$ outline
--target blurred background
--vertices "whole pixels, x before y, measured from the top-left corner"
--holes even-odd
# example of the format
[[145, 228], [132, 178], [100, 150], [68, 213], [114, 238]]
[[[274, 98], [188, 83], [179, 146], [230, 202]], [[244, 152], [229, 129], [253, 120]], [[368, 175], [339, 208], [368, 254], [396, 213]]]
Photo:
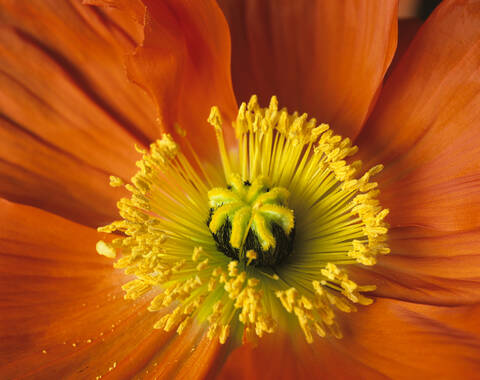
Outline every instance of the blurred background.
[[425, 20], [435, 8], [442, 0], [400, 0], [399, 5], [399, 18], [419, 18]]

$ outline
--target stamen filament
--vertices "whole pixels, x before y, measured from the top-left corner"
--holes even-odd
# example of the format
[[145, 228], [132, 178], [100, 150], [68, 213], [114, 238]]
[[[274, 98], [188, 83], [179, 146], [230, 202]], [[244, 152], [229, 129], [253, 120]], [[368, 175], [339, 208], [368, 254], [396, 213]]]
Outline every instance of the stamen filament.
[[105, 233], [121, 232], [110, 241], [97, 242], [97, 253], [110, 258], [119, 257], [114, 266], [136, 277], [123, 285], [126, 300], [151, 296], [150, 311], [161, 313], [153, 328], [184, 333], [193, 323], [206, 326], [206, 336], [224, 343], [229, 339], [260, 337], [279, 328], [290, 331], [295, 328], [302, 331], [308, 343], [330, 334], [338, 338], [343, 336], [335, 318], [337, 312], [355, 312], [358, 305], [368, 305], [373, 301], [362, 294], [376, 287], [359, 285], [349, 276], [348, 269], [351, 264], [374, 265], [377, 256], [390, 253], [386, 243], [387, 226], [384, 220], [389, 212], [379, 205], [377, 183], [370, 180], [383, 169], [380, 164], [362, 173], [360, 161], [349, 161], [358, 150], [350, 141], [334, 134], [325, 123], [317, 125], [316, 120], [278, 108], [277, 98], [273, 96], [267, 108], [260, 108], [256, 95], [247, 104], [243, 103], [233, 124], [238, 142], [238, 153], [236, 159], [227, 149], [220, 110], [213, 106], [208, 121], [214, 127], [222, 166], [212, 170], [196, 155], [183, 130], [176, 126], [193, 161], [189, 161], [169, 135], [150, 145], [150, 152], [137, 148], [143, 157], [137, 164], [139, 171], [126, 185], [119, 177], [110, 176], [110, 184], [115, 187], [124, 186], [132, 195], [117, 202], [122, 219], [98, 229]]

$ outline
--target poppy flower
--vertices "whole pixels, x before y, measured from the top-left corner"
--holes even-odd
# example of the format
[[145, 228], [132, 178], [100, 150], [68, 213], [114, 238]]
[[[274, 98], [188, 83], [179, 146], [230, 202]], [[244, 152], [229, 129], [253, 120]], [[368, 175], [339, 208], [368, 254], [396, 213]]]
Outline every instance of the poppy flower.
[[397, 2], [368, 2], [299, 1], [291, 2], [221, 1], [130, 1], [114, 0], [5, 2], [1, 3], [0, 63], [1, 73], [1, 221], [0, 373], [2, 378], [359, 378], [474, 378], [480, 369], [479, 224], [480, 2], [445, 0], [421, 27], [401, 24], [397, 54]]

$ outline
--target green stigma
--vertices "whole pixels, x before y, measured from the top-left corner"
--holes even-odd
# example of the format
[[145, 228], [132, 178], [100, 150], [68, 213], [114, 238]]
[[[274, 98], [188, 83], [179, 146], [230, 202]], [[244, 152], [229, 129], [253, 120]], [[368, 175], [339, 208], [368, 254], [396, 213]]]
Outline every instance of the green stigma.
[[[217, 244], [218, 249], [228, 257], [257, 266], [269, 266], [279, 264], [293, 250], [294, 226], [294, 211], [288, 208], [287, 202], [290, 194], [288, 190], [282, 187], [272, 187], [269, 179], [264, 176], [259, 176], [251, 182], [242, 179], [240, 175], [234, 173], [230, 178], [228, 188], [213, 188], [208, 193], [209, 204], [211, 208], [208, 222], [208, 226]], [[246, 255], [247, 251], [255, 251], [257, 257], [253, 260]]]

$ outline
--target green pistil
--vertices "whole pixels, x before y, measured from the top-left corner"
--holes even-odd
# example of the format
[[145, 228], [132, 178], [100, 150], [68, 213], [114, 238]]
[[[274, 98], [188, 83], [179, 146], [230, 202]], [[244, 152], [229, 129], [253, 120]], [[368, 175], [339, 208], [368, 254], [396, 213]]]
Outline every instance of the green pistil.
[[211, 209], [208, 226], [220, 250], [228, 256], [245, 262], [245, 252], [253, 249], [257, 254], [257, 258], [252, 264], [260, 266], [277, 264], [290, 253], [293, 247], [294, 223], [294, 211], [288, 208], [287, 201], [290, 194], [288, 190], [282, 187], [276, 187], [270, 188], [270, 182], [268, 178], [262, 176], [255, 179], [252, 183], [245, 181], [238, 175], [231, 175], [228, 188], [214, 188], [208, 192], [209, 204]]

